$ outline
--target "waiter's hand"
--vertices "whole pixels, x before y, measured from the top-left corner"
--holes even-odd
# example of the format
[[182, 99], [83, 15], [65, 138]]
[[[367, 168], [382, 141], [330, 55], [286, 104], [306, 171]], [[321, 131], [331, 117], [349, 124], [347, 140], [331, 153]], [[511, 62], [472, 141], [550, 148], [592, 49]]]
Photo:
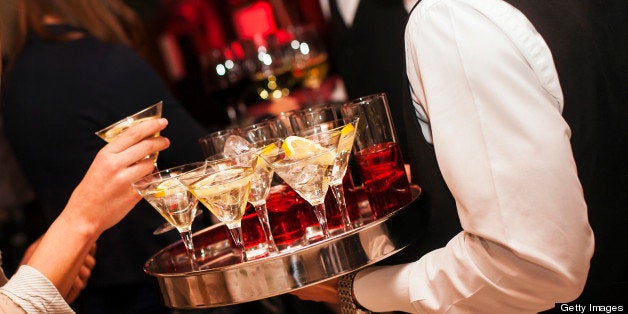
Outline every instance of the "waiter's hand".
[[339, 304], [340, 302], [338, 296], [337, 286], [338, 282], [338, 278], [335, 278], [316, 285], [301, 289], [295, 291], [290, 293], [303, 300], [315, 301], [320, 302], [324, 302], [332, 304]]

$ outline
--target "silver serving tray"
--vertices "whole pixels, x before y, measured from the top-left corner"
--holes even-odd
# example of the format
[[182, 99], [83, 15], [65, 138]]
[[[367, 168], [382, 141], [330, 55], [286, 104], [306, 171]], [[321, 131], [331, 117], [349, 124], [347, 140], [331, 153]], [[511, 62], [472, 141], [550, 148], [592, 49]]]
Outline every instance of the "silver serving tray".
[[222, 224], [212, 226], [195, 233], [193, 237], [201, 270], [191, 271], [182, 241], [175, 242], [152, 256], [145, 264], [144, 269], [146, 273], [156, 278], [162, 293], [165, 305], [174, 308], [189, 309], [219, 307], [258, 300], [286, 293], [331, 279], [375, 263], [394, 254], [416, 240], [416, 233], [413, 229], [421, 224], [423, 207], [418, 206], [421, 189], [417, 186], [412, 186], [414, 197], [412, 202], [388, 215], [347, 232], [305, 246], [295, 250], [241, 263], [239, 250], [233, 248], [226, 226]]

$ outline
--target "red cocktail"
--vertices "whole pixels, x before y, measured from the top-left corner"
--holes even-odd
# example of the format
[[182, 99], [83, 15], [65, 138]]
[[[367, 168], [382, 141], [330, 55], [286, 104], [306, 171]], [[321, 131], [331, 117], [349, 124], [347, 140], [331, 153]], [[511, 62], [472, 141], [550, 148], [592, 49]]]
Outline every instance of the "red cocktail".
[[366, 194], [368, 198], [375, 219], [380, 218], [409, 203], [412, 199], [412, 195], [405, 171], [400, 149], [397, 143], [391, 142], [386, 142], [373, 145], [366, 148], [355, 153], [354, 156], [358, 165]]
[[247, 259], [251, 260], [257, 258], [263, 257], [268, 255], [268, 245], [265, 238], [264, 233], [257, 214], [253, 206], [249, 203], [247, 203], [245, 213], [241, 221], [243, 241]]
[[297, 194], [286, 183], [272, 187], [266, 201], [268, 214], [272, 233], [276, 244], [279, 250], [283, 250], [300, 247], [305, 244], [306, 240], [304, 227], [303, 229], [299, 218], [300, 214], [299, 205], [297, 201]]
[[[354, 227], [359, 225], [362, 217], [357, 202], [355, 195], [355, 189], [350, 171], [347, 171], [343, 179], [343, 188], [347, 209], [351, 223]], [[343, 223], [342, 216], [337, 204], [330, 187], [330, 189], [327, 193], [325, 200], [325, 205], [327, 209], [327, 219], [330, 230], [343, 232]]]

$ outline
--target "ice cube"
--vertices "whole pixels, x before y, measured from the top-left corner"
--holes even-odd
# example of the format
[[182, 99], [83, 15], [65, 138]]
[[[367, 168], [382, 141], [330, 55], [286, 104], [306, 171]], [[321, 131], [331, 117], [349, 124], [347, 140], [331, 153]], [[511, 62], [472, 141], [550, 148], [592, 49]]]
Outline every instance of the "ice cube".
[[248, 141], [242, 137], [237, 135], [230, 135], [226, 140], [223, 153], [229, 156], [233, 156], [241, 154], [250, 150], [254, 148], [252, 144]]

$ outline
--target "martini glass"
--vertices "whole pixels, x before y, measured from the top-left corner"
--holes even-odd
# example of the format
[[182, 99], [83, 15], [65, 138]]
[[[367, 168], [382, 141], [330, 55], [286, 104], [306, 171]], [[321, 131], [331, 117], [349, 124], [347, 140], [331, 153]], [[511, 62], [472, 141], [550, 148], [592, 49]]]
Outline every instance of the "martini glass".
[[[107, 127], [94, 133], [107, 142], [111, 142], [128, 129], [142, 122], [147, 120], [161, 118], [163, 102], [161, 101], [140, 111], [114, 123]], [[157, 163], [158, 152], [156, 152], [146, 157], [152, 159], [157, 169]], [[159, 131], [154, 136], [159, 136]]]
[[244, 214], [250, 191], [257, 156], [250, 154], [249, 156], [233, 157], [228, 161], [219, 163], [206, 162], [206, 166], [199, 172], [192, 176], [186, 176], [180, 179], [180, 180], [196, 198], [210, 210], [219, 220], [227, 225], [235, 245], [241, 250], [241, 258], [244, 263], [247, 259], [243, 243], [242, 236], [241, 221]]
[[302, 197], [312, 205], [316, 216], [319, 222], [324, 238], [330, 238], [329, 229], [327, 225], [326, 212], [324, 202], [333, 171], [336, 158], [336, 151], [340, 136], [340, 132], [330, 132], [318, 137], [317, 142], [297, 136], [290, 136], [284, 140], [281, 147], [276, 150], [276, 154], [262, 154], [261, 157], [268, 162], [279, 176]]
[[[260, 157], [258, 157], [252, 181], [251, 190], [249, 197], [249, 201], [254, 207], [259, 219], [271, 254], [278, 252], [278, 250], [271, 231], [266, 204], [266, 199], [268, 196], [270, 189], [274, 172], [270, 165]], [[276, 154], [276, 150], [278, 150], [281, 144], [280, 140], [276, 138], [274, 139], [270, 139], [258, 141], [252, 143], [255, 148], [255, 154], [261, 155], [264, 154]]]
[[[269, 250], [271, 253], [279, 251], [278, 250], [272, 234], [268, 216], [268, 211], [266, 202], [273, 180], [274, 171], [266, 161], [260, 157], [256, 168], [256, 177], [254, 178], [249, 201], [254, 207], [257, 213], [267, 239], [269, 246]], [[283, 136], [283, 132], [277, 120], [268, 120], [238, 129], [240, 135], [241, 135], [250, 141], [252, 146], [256, 148], [259, 154], [272, 154], [276, 155], [277, 148], [281, 146], [282, 141], [278, 138]]]
[[336, 151], [336, 157], [331, 177], [330, 186], [336, 200], [341, 215], [344, 231], [352, 230], [352, 225], [346, 203], [343, 185], [343, 180], [346, 173], [354, 141], [359, 119], [358, 117], [353, 117], [350, 122], [346, 123], [342, 120], [337, 120], [320, 123], [310, 128], [299, 131], [299, 135], [317, 142], [332, 135], [330, 134], [340, 133], [340, 137]]
[[[112, 124], [105, 128], [94, 133], [107, 142], [111, 142], [112, 141], [129, 128], [147, 120], [161, 118], [162, 112], [163, 102], [161, 101], [157, 103]], [[176, 228], [169, 223], [165, 223], [156, 229], [153, 233], [155, 235], [161, 234]], [[156, 170], [157, 168], [157, 162], [158, 152], [156, 152], [146, 157], [147, 158], [152, 159]], [[161, 133], [157, 132], [154, 136], [157, 137]]]
[[205, 166], [205, 162], [199, 162], [195, 163], [187, 164], [149, 174], [131, 185], [137, 190], [142, 197], [152, 205], [168, 222], [179, 231], [193, 270], [198, 269], [194, 249], [192, 238], [191, 227], [197, 211], [197, 205], [198, 201], [187, 189], [180, 181], [180, 178], [202, 172]]

